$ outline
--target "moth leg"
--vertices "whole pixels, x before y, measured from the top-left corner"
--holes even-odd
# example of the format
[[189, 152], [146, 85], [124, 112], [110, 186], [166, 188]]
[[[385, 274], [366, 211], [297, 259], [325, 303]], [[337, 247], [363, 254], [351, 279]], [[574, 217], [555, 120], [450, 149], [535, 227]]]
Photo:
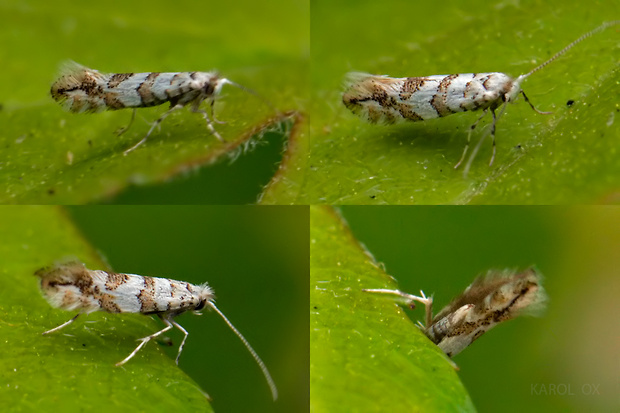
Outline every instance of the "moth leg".
[[181, 326], [178, 323], [171, 319], [170, 322], [178, 329], [184, 333], [184, 337], [179, 347], [177, 356], [175, 361], [177, 365], [182, 351], [185, 343], [188, 336], [188, 332]]
[[421, 290], [420, 289], [420, 293], [422, 297], [425, 301], [421, 301], [425, 304], [426, 317], [425, 322], [426, 320], [426, 327], [430, 326], [431, 325], [433, 316], [432, 315], [432, 305], [433, 301], [432, 297], [426, 297], [423, 291]]
[[481, 116], [471, 125], [468, 133], [467, 142], [465, 146], [464, 150], [460, 159], [454, 167], [454, 169], [457, 169], [461, 164], [465, 158], [466, 154], [467, 154], [470, 143], [471, 135], [473, 131], [476, 127], [479, 122], [484, 118], [487, 113], [488, 109], [484, 109], [484, 110]]
[[492, 156], [489, 165], [490, 166], [492, 165], [496, 154], [496, 141], [495, 136], [496, 124], [497, 118], [494, 109], [491, 109], [491, 111], [493, 119], [491, 128], [492, 146]]
[[207, 112], [199, 108], [198, 105], [193, 105], [191, 109], [192, 112], [202, 114], [204, 119], [205, 119], [207, 126], [209, 130], [219, 141], [224, 142], [224, 140], [214, 128], [212, 124], [213, 123]]
[[126, 127], [120, 128], [116, 133], [117, 136], [121, 136], [123, 134], [130, 128], [133, 123], [135, 119], [136, 113], [136, 109], [133, 109], [132, 116], [129, 123]]
[[120, 366], [124, 364], [128, 361], [147, 343], [152, 339], [171, 329], [173, 326], [169, 320], [160, 316], [162, 320], [166, 325], [166, 327], [159, 331], [153, 334], [143, 338], [139, 339], [141, 342], [126, 358], [116, 364], [116, 366]]
[[521, 94], [523, 95], [525, 100], [535, 112], [546, 115], [553, 114], [553, 112], [545, 112], [541, 111], [534, 107], [525, 94], [523, 90], [520, 90]]
[[220, 121], [217, 119], [216, 118], [214, 112], [214, 105], [215, 101], [216, 100], [212, 99], [210, 104], [211, 116], [212, 117], [214, 122], [220, 124], [226, 124], [226, 122], [224, 121]]
[[432, 305], [433, 301], [432, 297], [426, 297], [423, 291], [420, 291], [421, 297], [399, 291], [400, 290], [378, 289], [364, 289], [361, 291], [375, 293], [390, 294], [398, 296], [404, 304], [408, 306], [414, 310], [416, 301], [424, 304], [426, 312], [425, 320], [426, 324], [426, 328], [431, 325], [432, 317]]
[[60, 330], [60, 329], [65, 327], [74, 322], [83, 312], [80, 312], [68, 321], [50, 330], [43, 332], [42, 335], [44, 335]]
[[164, 113], [154, 122], [144, 138], [136, 144], [130, 148], [124, 151], [125, 157], [129, 153], [134, 150], [145, 142], [150, 135], [154, 129], [156, 127], [169, 115], [174, 111], [183, 108], [183, 105], [177, 104]]

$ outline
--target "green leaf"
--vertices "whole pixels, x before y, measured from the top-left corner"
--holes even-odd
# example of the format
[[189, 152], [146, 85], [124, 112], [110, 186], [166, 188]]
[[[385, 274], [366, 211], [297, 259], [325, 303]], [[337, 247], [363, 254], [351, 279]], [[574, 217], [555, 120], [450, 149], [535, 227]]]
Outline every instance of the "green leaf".
[[286, 153], [278, 170], [259, 198], [259, 203], [264, 204], [307, 204], [308, 200], [308, 195], [305, 191], [308, 184], [307, 179], [309, 179], [308, 170], [311, 166], [309, 163], [309, 133], [307, 129], [308, 126], [306, 117], [301, 114], [297, 114], [287, 145]]
[[[0, 52], [5, 80], [0, 86], [2, 98], [0, 144], [3, 154], [0, 166], [0, 203], [53, 203], [74, 204], [109, 200], [132, 187], [152, 186], [179, 177], [193, 176], [198, 168], [235, 159], [251, 172], [235, 167], [217, 171], [219, 180], [226, 180], [227, 186], [204, 189], [203, 181], [194, 176], [193, 186], [180, 195], [164, 198], [165, 190], [158, 198], [176, 202], [196, 201], [196, 194], [203, 194], [198, 202], [254, 202], [276, 170], [282, 148], [264, 151], [265, 140], [280, 142], [290, 136], [292, 114], [305, 99], [307, 62], [308, 6], [302, 2], [277, 1], [264, 4], [248, 1], [236, 2], [235, 7], [219, 2], [170, 2], [155, 0], [146, 5], [139, 3], [112, 3], [103, 9], [96, 3], [76, 4], [68, 0], [53, 2], [36, 2], [26, 5], [19, 1], [4, 2], [0, 8], [3, 18], [0, 39], [5, 46]], [[152, 122], [168, 109], [166, 105], [138, 110], [135, 124], [120, 138], [114, 133], [129, 123], [131, 110], [79, 115], [66, 112], [51, 99], [49, 91], [62, 60], [70, 59], [103, 72], [200, 71], [218, 70], [222, 76], [255, 91], [277, 108], [277, 113], [262, 99], [232, 86], [225, 86], [215, 105], [215, 117], [226, 124], [215, 124], [216, 129], [226, 142], [221, 142], [209, 133], [201, 115], [183, 109], [170, 115], [141, 147], [123, 157], [123, 152], [143, 138]], [[252, 154], [247, 163], [241, 154], [257, 147], [259, 174]], [[250, 182], [246, 187], [237, 183], [240, 177]], [[177, 181], [172, 186], [185, 185], [187, 180]], [[133, 203], [141, 200], [129, 197]]]
[[0, 335], [3, 339], [3, 356], [0, 361], [0, 410], [9, 411], [17, 406], [28, 411], [48, 411], [52, 405], [57, 411], [73, 411], [77, 405], [87, 410], [104, 409], [159, 411], [212, 411], [206, 395], [192, 379], [175, 366], [174, 361], [154, 345], [146, 346], [140, 353], [141, 362], [129, 363], [120, 368], [113, 365], [133, 350], [135, 342], [126, 337], [143, 337], [157, 330], [158, 326], [153, 319], [139, 315], [125, 315], [121, 317], [95, 313], [79, 321], [86, 324], [81, 330], [70, 329], [45, 336], [40, 334], [72, 318], [72, 313], [54, 309], [41, 297], [37, 280], [33, 275], [36, 270], [70, 254], [82, 260], [91, 268], [106, 268], [94, 249], [82, 238], [62, 209], [39, 207], [3, 207], [0, 217], [0, 232], [4, 240], [0, 245], [0, 259], [3, 263], [0, 281]]
[[445, 356], [410, 320], [392, 300], [362, 292], [362, 288], [397, 288], [396, 284], [354, 238], [346, 224], [334, 210], [329, 208], [311, 207], [311, 271], [310, 288], [311, 398], [312, 410], [317, 412], [354, 411], [475, 411], [472, 402], [454, 369]]
[[[506, 3], [492, 7], [482, 0], [468, 2], [448, 2], [438, 13], [436, 4], [404, 1], [380, 2], [316, 2], [312, 9], [313, 28], [311, 34], [313, 66], [311, 120], [311, 163], [305, 185], [309, 203], [344, 204], [451, 204], [472, 203], [515, 204], [614, 202], [620, 180], [618, 103], [620, 72], [617, 64], [618, 26], [609, 28], [578, 45], [564, 56], [527, 79], [521, 86], [538, 110], [555, 112], [546, 116], [535, 113], [521, 98], [509, 106], [497, 124], [497, 155], [492, 167], [488, 166], [491, 155], [490, 138], [484, 142], [467, 178], [453, 167], [461, 157], [468, 129], [481, 113], [462, 113], [428, 121], [387, 126], [367, 124], [341, 105], [342, 81], [346, 72], [357, 71], [400, 77], [479, 72], [503, 72], [515, 77], [528, 71], [580, 36], [618, 13], [618, 6], [593, 7], [586, 3], [562, 1]], [[472, 133], [472, 148], [489, 128], [490, 116]]]

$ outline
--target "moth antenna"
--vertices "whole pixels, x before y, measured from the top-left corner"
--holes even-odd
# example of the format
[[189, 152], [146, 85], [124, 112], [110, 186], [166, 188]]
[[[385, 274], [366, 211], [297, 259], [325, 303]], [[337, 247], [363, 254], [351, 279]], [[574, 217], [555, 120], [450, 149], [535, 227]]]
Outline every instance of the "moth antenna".
[[620, 24], [620, 20], [615, 20], [604, 23], [598, 27], [584, 34], [551, 57], [551, 58], [546, 61], [533, 69], [525, 75], [520, 76], [521, 80], [525, 78], [536, 72], [555, 60], [579, 43], [597, 33], [611, 26], [615, 25]]
[[252, 89], [246, 87], [234, 82], [229, 80], [229, 79], [225, 78], [221, 79], [221, 86], [217, 89], [221, 89], [222, 85], [229, 84], [238, 88], [244, 91], [253, 95], [258, 98], [262, 101], [267, 105], [274, 111], [277, 112], [276, 108], [274, 107], [272, 103], [257, 92]]
[[[472, 164], [482, 144], [488, 135], [492, 134], [493, 132], [491, 129], [490, 131], [486, 131], [480, 139], [476, 146], [472, 152], [469, 159], [463, 171], [463, 175], [464, 179], [466, 179]], [[499, 114], [495, 118], [495, 122], [502, 116], [507, 107], [507, 103], [504, 103], [501, 109]]]
[[208, 305], [219, 314], [229, 327], [238, 337], [243, 343], [254, 359], [260, 368], [270, 388], [274, 402], [278, 397], [278, 393], [277, 388], [265, 364], [242, 334], [240, 333], [228, 319], [215, 305], [212, 301], [207, 301]]

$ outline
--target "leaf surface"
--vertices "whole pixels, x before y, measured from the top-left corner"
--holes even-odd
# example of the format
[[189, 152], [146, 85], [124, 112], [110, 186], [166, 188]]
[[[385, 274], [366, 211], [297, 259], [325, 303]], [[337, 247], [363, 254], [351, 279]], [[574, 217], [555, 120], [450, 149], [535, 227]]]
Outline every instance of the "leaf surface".
[[365, 288], [397, 288], [395, 281], [389, 277], [352, 235], [347, 226], [335, 210], [325, 207], [311, 207], [311, 277], [310, 281], [311, 411], [318, 412], [349, 411], [475, 411], [472, 402], [454, 369], [445, 356], [411, 321], [392, 300], [361, 291]]

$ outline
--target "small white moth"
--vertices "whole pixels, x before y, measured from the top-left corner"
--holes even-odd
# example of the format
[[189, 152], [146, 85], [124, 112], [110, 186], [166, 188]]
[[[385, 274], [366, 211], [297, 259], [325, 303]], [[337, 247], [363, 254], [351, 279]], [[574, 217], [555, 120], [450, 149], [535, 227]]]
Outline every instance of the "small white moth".
[[174, 326], [184, 334], [176, 359], [177, 364], [188, 335], [187, 331], [173, 319], [188, 310], [197, 314], [205, 307], [209, 307], [219, 314], [226, 323], [243, 343], [259, 366], [269, 385], [274, 401], [278, 395], [276, 386], [265, 364], [244, 337], [214, 304], [215, 295], [207, 283], [198, 286], [182, 281], [129, 274], [108, 272], [100, 270], [88, 270], [82, 262], [71, 261], [40, 269], [34, 274], [40, 278], [40, 287], [44, 297], [52, 307], [70, 311], [79, 310], [78, 314], [61, 325], [43, 333], [48, 334], [59, 330], [74, 322], [79, 315], [99, 311], [114, 313], [139, 313], [147, 315], [156, 315], [167, 325], [162, 330], [140, 339], [141, 343], [124, 359], [115, 365], [121, 366], [131, 359], [145, 344], [169, 330]]
[[51, 86], [51, 94], [54, 99], [62, 104], [65, 109], [75, 113], [92, 112], [130, 108], [134, 108], [130, 124], [118, 132], [119, 136], [129, 129], [135, 118], [136, 108], [155, 106], [170, 102], [170, 109], [164, 113], [154, 122], [144, 138], [130, 148], [124, 151], [125, 156], [145, 142], [155, 128], [172, 112], [189, 105], [192, 112], [202, 114], [209, 130], [218, 140], [224, 141], [213, 126], [213, 122], [219, 122], [213, 117], [212, 121], [208, 113], [200, 108], [200, 104], [206, 99], [210, 103], [212, 115], [215, 100], [224, 85], [229, 84], [253, 94], [257, 93], [220, 76], [217, 72], [124, 73], [110, 74], [102, 73], [73, 62], [68, 62], [63, 69], [60, 78]]
[[450, 357], [459, 353], [484, 333], [498, 324], [522, 314], [536, 315], [544, 309], [547, 298], [541, 283], [541, 276], [533, 267], [521, 273], [509, 271], [500, 272], [490, 271], [485, 277], [479, 277], [460, 295], [433, 317], [432, 312], [433, 297], [428, 297], [420, 290], [421, 297], [405, 293], [398, 290], [378, 289], [363, 289], [367, 292], [397, 295], [398, 301], [414, 309], [416, 301], [425, 304], [426, 310], [425, 324], [418, 324], [426, 336]]
[[[549, 114], [553, 112], [541, 112], [533, 106], [521, 88], [521, 83], [528, 77], [552, 62], [582, 41], [606, 28], [620, 23], [620, 19], [605, 23], [593, 30], [586, 33], [531, 71], [515, 79], [503, 73], [494, 72], [486, 73], [474, 73], [398, 78], [354, 72], [347, 75], [347, 89], [343, 95], [343, 103], [353, 113], [371, 123], [393, 123], [403, 121], [421, 121], [450, 115], [458, 112], [483, 110], [482, 115], [470, 126], [466, 145], [460, 159], [453, 168], [458, 168], [464, 160], [468, 150], [472, 131], [489, 110], [492, 116], [491, 131], [493, 150], [489, 166], [493, 163], [495, 156], [495, 128], [497, 119], [504, 111], [508, 103], [512, 102], [521, 94], [534, 111], [541, 114]], [[464, 170], [465, 177], [486, 134], [480, 140], [469, 159]], [[498, 117], [494, 111], [501, 106]]]

